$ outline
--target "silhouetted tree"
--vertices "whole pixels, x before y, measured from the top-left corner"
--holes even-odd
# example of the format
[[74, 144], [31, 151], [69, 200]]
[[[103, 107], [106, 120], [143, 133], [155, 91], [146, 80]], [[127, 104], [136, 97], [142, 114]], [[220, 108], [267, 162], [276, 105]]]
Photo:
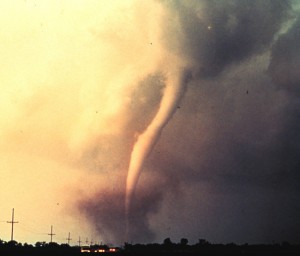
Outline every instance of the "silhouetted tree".
[[41, 242], [40, 243], [39, 241], [35, 243], [35, 247], [41, 248], [39, 247], [45, 247], [46, 246], [46, 242], [45, 241]]
[[209, 245], [210, 243], [204, 239], [199, 239], [198, 245]]
[[12, 240], [8, 242], [7, 241], [7, 245], [10, 247], [13, 247], [22, 246], [22, 244], [17, 242], [18, 241]]
[[51, 248], [57, 248], [61, 246], [57, 243], [55, 242], [51, 242], [47, 245]]
[[172, 245], [173, 244], [170, 238], [166, 238], [165, 240], [164, 238], [163, 245], [168, 246]]
[[180, 243], [181, 246], [186, 246], [188, 243], [188, 239], [184, 238], [181, 238]]

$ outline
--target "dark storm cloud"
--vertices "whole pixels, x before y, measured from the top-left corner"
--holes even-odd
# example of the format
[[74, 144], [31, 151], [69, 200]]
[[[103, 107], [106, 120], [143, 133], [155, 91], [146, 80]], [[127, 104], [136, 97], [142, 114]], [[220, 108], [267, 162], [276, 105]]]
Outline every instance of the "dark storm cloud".
[[286, 93], [289, 102], [284, 110], [285, 115], [282, 120], [282, 130], [278, 137], [278, 145], [275, 146], [278, 150], [278, 155], [276, 159], [277, 165], [277, 169], [280, 173], [283, 180], [285, 180], [289, 178], [295, 182], [300, 180], [300, 176], [299, 172], [300, 166], [299, 156], [300, 152], [300, 138], [299, 134], [300, 122], [299, 115], [300, 117], [300, 104], [299, 100], [300, 84], [300, 75], [299, 71], [300, 61], [300, 17], [298, 13], [298, 18], [287, 32], [281, 35], [272, 48], [270, 65], [268, 71], [273, 81], [282, 91]]
[[300, 162], [299, 158], [300, 150], [300, 138], [299, 134], [300, 124], [300, 104], [299, 100], [300, 84], [300, 76], [299, 72], [300, 58], [300, 17], [298, 13], [298, 18], [287, 32], [281, 35], [272, 48], [270, 65], [268, 71], [273, 81], [278, 87], [281, 90], [286, 93], [289, 101], [284, 110], [284, 116], [282, 120], [282, 129], [278, 137], [278, 142], [276, 146], [278, 150], [278, 154], [275, 160], [277, 164], [276, 166], [282, 180], [286, 181], [287, 179], [289, 185], [293, 184], [293, 187], [297, 187], [300, 177], [299, 168], [300, 170]]
[[175, 31], [171, 24], [167, 24], [167, 39], [168, 47], [191, 60], [194, 64], [198, 74], [202, 77], [206, 77], [215, 76], [227, 66], [232, 63], [238, 62], [256, 53], [260, 53], [268, 47], [272, 41], [274, 36], [288, 16], [289, 6], [289, 2], [277, 0], [259, 1], [238, 0], [236, 1], [175, 1], [167, 2], [168, 7], [171, 7], [173, 15], [177, 17], [180, 28], [180, 33]]
[[[186, 221], [174, 222], [170, 225], [179, 226], [179, 230], [185, 230], [189, 222], [195, 222], [194, 226], [207, 231], [207, 236], [220, 241], [228, 241], [229, 237], [240, 242], [250, 242], [279, 240], [280, 234], [284, 233], [283, 239], [296, 239], [300, 227], [294, 228], [295, 216], [300, 212], [289, 204], [284, 211], [280, 207], [281, 201], [293, 196], [297, 191], [295, 183], [297, 164], [295, 147], [286, 153], [284, 143], [287, 133], [284, 115], [286, 104], [284, 97], [277, 92], [270, 79], [265, 72], [268, 59], [266, 55], [283, 24], [288, 20], [291, 9], [288, 1], [211, 1], [193, 2], [173, 1], [166, 4], [170, 9], [176, 25], [166, 24], [166, 39], [167, 47], [189, 61], [195, 80], [191, 82], [187, 93], [173, 120], [169, 123], [145, 168], [166, 177], [169, 183], [163, 188], [165, 192], [177, 190], [175, 197], [164, 201], [169, 207], [168, 213], [173, 215], [177, 208], [176, 203], [184, 197], [184, 191], [195, 184], [206, 187], [205, 200], [209, 198], [224, 207], [216, 213], [206, 212], [206, 217], [218, 236], [214, 235], [207, 223], [198, 220], [204, 210], [193, 205], [200, 196], [195, 189], [190, 196], [196, 201], [190, 203]], [[223, 223], [219, 220], [222, 210], [227, 218], [228, 225], [223, 231], [218, 227]], [[295, 165], [287, 176], [287, 165]], [[291, 219], [285, 219], [285, 211], [289, 212]], [[243, 215], [235, 205], [243, 206]], [[198, 231], [194, 228], [192, 236], [196, 238]], [[242, 228], [232, 228], [237, 222]], [[210, 82], [204, 80], [205, 78], [215, 78]], [[251, 212], [251, 219], [247, 218], [247, 213]], [[220, 199], [222, 194], [226, 195], [225, 199]], [[273, 222], [277, 223], [277, 227], [271, 226]], [[261, 54], [260, 60], [254, 59]], [[246, 197], [249, 202], [243, 202]], [[228, 74], [221, 74], [225, 70]]]
[[279, 38], [275, 44], [272, 49], [272, 53], [271, 60], [269, 68], [269, 72], [274, 82], [280, 86], [284, 89], [289, 90], [293, 93], [297, 93], [299, 96], [300, 88], [300, 74], [299, 70], [300, 62], [300, 16], [294, 24], [288, 31]]
[[[170, 224], [178, 230], [174, 235], [178, 241], [183, 234], [179, 232], [189, 226], [189, 237], [195, 241], [203, 236], [212, 241], [241, 242], [267, 242], [288, 240], [298, 243], [300, 236], [300, 224], [296, 217], [300, 214], [300, 205], [297, 199], [299, 195], [300, 168], [299, 153], [299, 107], [293, 98], [281, 93], [271, 82], [270, 78], [263, 71], [263, 67], [254, 62], [257, 66], [251, 70], [251, 79], [244, 79], [250, 75], [247, 69], [242, 71], [238, 68], [232, 69], [227, 76], [223, 76], [212, 82], [199, 82], [199, 87], [191, 87], [182, 103], [182, 106], [164, 132], [147, 166], [153, 172], [163, 172], [172, 187], [176, 184], [177, 194], [163, 203], [169, 204], [168, 214], [174, 218], [180, 215], [182, 219]], [[188, 216], [179, 214], [173, 216], [176, 208], [181, 209], [187, 207]], [[197, 106], [192, 112], [188, 110]], [[166, 186], [166, 192], [170, 187]], [[173, 201], [173, 205], [168, 201]]]
[[[167, 128], [151, 159], [150, 169], [161, 171], [178, 182], [177, 188], [183, 193], [190, 188], [191, 201], [185, 203], [194, 207], [189, 210], [189, 219], [178, 224], [180, 231], [192, 221], [196, 228], [189, 233], [195, 239], [201, 234], [215, 241], [259, 242], [267, 242], [288, 240], [294, 242], [300, 242], [300, 224], [297, 217], [300, 213], [300, 205], [297, 199], [299, 195], [300, 144], [299, 131], [300, 126], [299, 83], [299, 19], [285, 33], [276, 38], [276, 34], [288, 18], [289, 8], [288, 2], [280, 1], [240, 1], [234, 5], [230, 4], [218, 5], [211, 2], [205, 5], [206, 13], [212, 13], [212, 19], [220, 20], [218, 31], [213, 37], [206, 37], [205, 25], [212, 26], [206, 33], [210, 33], [215, 26], [212, 21], [205, 21], [202, 32], [203, 42], [199, 39], [199, 48], [194, 47], [195, 43], [191, 34], [197, 34], [196, 23], [202, 24], [203, 20], [198, 21], [196, 4], [192, 6], [191, 16], [180, 14], [180, 22], [186, 19], [193, 29], [189, 37], [185, 36], [191, 31], [183, 24], [185, 40], [191, 47], [186, 49], [187, 54], [195, 61], [199, 60], [200, 74], [197, 80], [192, 82], [179, 110]], [[232, 32], [226, 27], [226, 21], [231, 14], [236, 23]], [[271, 61], [268, 69], [268, 51], [271, 51]], [[215, 50], [210, 51], [207, 45], [215, 45]], [[209, 76], [215, 79], [203, 81]], [[199, 50], [191, 53], [194, 48]], [[178, 207], [184, 205], [178, 202]], [[209, 12], [211, 6], [215, 7]], [[180, 238], [180, 233], [175, 237]]]
[[[300, 144], [299, 132], [300, 128], [300, 108], [298, 99], [291, 93], [283, 93], [278, 87], [299, 93], [299, 20], [284, 34], [277, 36], [281, 28], [290, 17], [291, 6], [288, 1], [244, 1], [168, 1], [163, 3], [172, 18], [164, 24], [164, 42], [167, 48], [179, 55], [182, 59], [187, 60], [194, 75], [194, 80], [190, 81], [187, 91], [173, 118], [166, 127], [145, 166], [142, 176], [133, 201], [131, 220], [131, 239], [135, 242], [149, 242], [154, 239], [164, 239], [159, 234], [173, 235], [178, 239], [185, 235], [195, 241], [202, 236], [214, 242], [280, 242], [284, 240], [300, 242], [300, 224], [296, 217], [300, 214], [300, 206], [297, 200], [299, 194]], [[124, 241], [124, 194], [117, 192], [102, 192], [95, 197], [80, 204], [82, 208], [95, 224], [98, 231], [112, 241]], [[130, 121], [127, 126], [131, 134], [142, 131], [150, 121], [158, 107], [161, 96], [162, 81], [159, 76], [154, 75], [145, 79], [133, 96]], [[153, 183], [148, 184], [145, 177], [153, 176]], [[269, 53], [271, 53], [271, 60], [269, 65]], [[163, 223], [159, 227], [156, 223]]]

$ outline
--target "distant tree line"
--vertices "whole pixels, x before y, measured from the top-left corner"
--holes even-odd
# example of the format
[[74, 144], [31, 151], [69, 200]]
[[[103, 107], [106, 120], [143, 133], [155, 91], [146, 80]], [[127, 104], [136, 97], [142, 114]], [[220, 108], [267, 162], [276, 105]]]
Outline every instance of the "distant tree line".
[[40, 242], [36, 242], [35, 245], [28, 244], [26, 243], [22, 244], [15, 241], [3, 242], [5, 241], [0, 240], [0, 255], [7, 256], [21, 255], [32, 256], [50, 256], [62, 255], [66, 256], [79, 255], [80, 251], [80, 247], [72, 247], [67, 244], [63, 244]]
[[202, 256], [211, 255], [229, 255], [233, 256], [242, 255], [252, 255], [250, 256], [259, 255], [291, 255], [300, 255], [300, 245], [292, 245], [287, 242], [284, 242], [280, 244], [263, 244], [251, 245], [247, 244], [239, 245], [233, 243], [225, 244], [213, 244], [204, 239], [199, 239], [197, 244], [189, 245], [188, 243], [188, 239], [182, 238], [179, 243], [173, 243], [170, 238], [165, 238], [162, 244], [131, 244], [125, 243], [124, 251], [128, 254], [133, 255], [139, 256], [152, 255], [159, 255], [163, 256], [168, 255], [191, 255], [204, 255]]
[[[157, 243], [145, 244], [135, 244], [125, 243], [123, 247], [113, 253], [108, 250], [109, 246], [105, 245], [93, 245], [89, 248], [101, 248], [105, 250], [100, 254], [107, 254], [135, 256], [155, 256], [153, 255], [162, 256], [166, 256], [170, 255], [175, 256], [187, 255], [191, 256], [196, 255], [229, 255], [233, 256], [242, 255], [248, 255], [252, 256], [257, 255], [300, 255], [300, 245], [292, 245], [287, 242], [284, 242], [280, 244], [265, 244], [251, 245], [245, 244], [241, 245], [237, 245], [233, 243], [225, 244], [212, 244], [204, 239], [201, 239], [195, 244], [189, 246], [188, 239], [182, 238], [179, 243], [173, 243], [170, 238], [166, 238], [161, 244]], [[62, 244], [41, 242], [37, 242], [33, 245], [26, 243], [22, 244], [15, 241], [6, 242], [0, 239], [0, 255], [15, 256], [13, 255], [28, 256], [60, 256], [58, 255], [70, 256], [83, 255], [79, 246], [71, 246], [67, 244]]]

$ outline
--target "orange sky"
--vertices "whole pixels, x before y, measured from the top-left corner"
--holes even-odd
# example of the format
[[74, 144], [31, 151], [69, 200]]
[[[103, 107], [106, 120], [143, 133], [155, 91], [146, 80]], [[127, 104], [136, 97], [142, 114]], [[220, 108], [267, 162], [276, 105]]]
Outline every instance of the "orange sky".
[[[61, 242], [70, 231], [73, 238], [96, 236], [94, 230], [90, 228], [83, 217], [72, 210], [72, 203], [86, 194], [93, 194], [98, 188], [107, 186], [104, 174], [88, 171], [86, 165], [79, 163], [82, 156], [99, 135], [106, 136], [121, 134], [127, 123], [126, 108], [130, 103], [130, 96], [138, 80], [154, 70], [160, 57], [159, 34], [157, 30], [161, 10], [157, 4], [149, 3], [136, 3], [129, 1], [6, 1], [0, 3], [2, 14], [0, 18], [1, 29], [0, 34], [1, 76], [0, 113], [0, 170], [1, 175], [0, 220], [5, 221], [11, 218], [11, 209], [15, 207], [15, 217], [20, 223], [15, 226], [15, 239], [22, 242], [34, 242], [38, 240], [50, 240], [45, 233], [50, 232], [50, 225], [54, 225], [55, 240]], [[0, 221], [1, 229], [0, 239], [8, 240], [10, 236], [10, 225]], [[127, 165], [118, 171], [118, 175], [125, 176]], [[107, 155], [105, 161], [109, 162], [112, 156]], [[95, 239], [102, 240], [98, 235]]]

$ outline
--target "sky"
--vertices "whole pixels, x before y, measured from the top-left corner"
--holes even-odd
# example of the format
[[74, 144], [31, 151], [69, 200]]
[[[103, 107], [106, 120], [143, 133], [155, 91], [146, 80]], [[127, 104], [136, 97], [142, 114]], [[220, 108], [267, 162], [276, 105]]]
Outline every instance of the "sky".
[[123, 1], [74, 1], [69, 0], [52, 1], [1, 1], [0, 32], [0, 80], [0, 239], [10, 241], [11, 226], [5, 222], [10, 221], [13, 207], [15, 212], [14, 239], [20, 242], [50, 241], [49, 233], [52, 224], [55, 235], [53, 241], [65, 244], [70, 231], [73, 246], [79, 239], [113, 244], [162, 242], [167, 236], [175, 243], [186, 237], [191, 245], [204, 238], [213, 243], [280, 243], [284, 241], [300, 244], [300, 172], [300, 118], [300, 1], [257, 0]]

